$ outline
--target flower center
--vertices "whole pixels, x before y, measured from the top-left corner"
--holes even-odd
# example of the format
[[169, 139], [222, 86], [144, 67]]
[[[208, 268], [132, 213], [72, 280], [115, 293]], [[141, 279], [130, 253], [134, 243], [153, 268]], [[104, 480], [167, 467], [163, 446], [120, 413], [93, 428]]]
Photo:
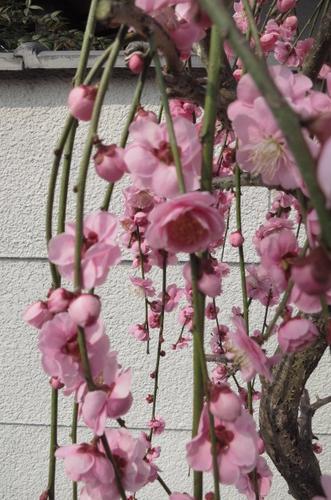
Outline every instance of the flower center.
[[167, 224], [167, 228], [170, 239], [180, 245], [191, 245], [196, 242], [202, 240], [206, 236], [207, 232], [200, 223], [199, 221], [194, 218], [191, 214], [187, 212], [181, 215], [175, 220], [171, 221]]
[[226, 451], [228, 448], [230, 443], [233, 441], [234, 437], [234, 433], [231, 431], [227, 430], [225, 426], [223, 425], [219, 425], [215, 427], [215, 433], [217, 441], [217, 445], [218, 451]]
[[114, 453], [113, 454], [113, 458], [119, 471], [123, 471], [127, 464], [127, 460], [124, 458]]
[[63, 352], [68, 355], [72, 357], [74, 361], [79, 362], [81, 358], [80, 357], [79, 344], [78, 346], [77, 334], [74, 335], [74, 336], [69, 339], [63, 348]]
[[155, 155], [159, 160], [167, 165], [171, 165], [174, 164], [174, 160], [171, 148], [171, 146], [168, 142], [164, 141], [161, 141], [157, 149], [154, 149], [154, 153]]
[[98, 234], [93, 231], [88, 231], [87, 235], [83, 237], [82, 254], [84, 255], [87, 250], [98, 242]]
[[259, 175], [263, 173], [269, 176], [273, 177], [276, 172], [278, 167], [278, 163], [280, 159], [284, 154], [284, 150], [283, 145], [272, 137], [268, 137], [263, 140], [255, 146], [249, 158], [252, 163], [254, 167], [252, 171], [253, 175]]

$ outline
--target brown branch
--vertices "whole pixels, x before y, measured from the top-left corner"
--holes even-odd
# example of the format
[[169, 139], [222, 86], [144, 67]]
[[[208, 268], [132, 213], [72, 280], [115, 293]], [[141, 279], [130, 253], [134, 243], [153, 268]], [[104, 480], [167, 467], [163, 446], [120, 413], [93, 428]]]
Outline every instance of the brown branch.
[[[263, 187], [269, 190], [277, 190], [285, 192], [289, 194], [295, 195], [295, 190], [285, 190], [282, 186], [278, 185], [268, 185], [264, 184], [260, 176], [253, 177], [249, 174], [243, 173], [245, 174], [241, 174], [241, 187]], [[213, 179], [213, 188], [216, 189], [230, 190], [235, 188], [235, 181], [234, 176], [228, 176], [226, 177], [217, 178]]]
[[304, 74], [310, 78], [314, 81], [317, 77], [324, 63], [327, 62], [329, 63], [331, 58], [331, 4], [324, 18], [321, 22], [320, 29], [316, 38], [315, 42], [311, 51], [306, 59], [303, 69]]
[[[312, 449], [311, 432], [303, 431], [311, 426], [309, 421], [298, 418], [299, 407], [307, 403], [302, 397], [306, 381], [317, 366], [327, 346], [325, 337], [322, 333], [316, 343], [305, 350], [285, 357], [273, 370], [273, 382], [262, 381], [262, 395], [260, 409], [260, 428], [266, 447], [267, 452], [277, 468], [289, 485], [289, 492], [296, 500], [309, 500], [314, 496], [323, 494], [320, 482], [321, 473], [318, 461]], [[320, 321], [317, 326], [322, 327]]]
[[312, 404], [311, 405], [311, 409], [313, 416], [317, 410], [321, 408], [327, 404], [331, 403], [331, 396], [327, 396], [329, 397], [322, 398], [318, 398], [316, 402]]

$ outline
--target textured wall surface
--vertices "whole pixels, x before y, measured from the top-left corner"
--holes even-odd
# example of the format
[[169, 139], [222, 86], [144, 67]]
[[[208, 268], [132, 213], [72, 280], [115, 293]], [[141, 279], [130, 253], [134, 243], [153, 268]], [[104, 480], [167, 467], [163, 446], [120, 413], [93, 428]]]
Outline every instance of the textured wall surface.
[[[1, 378], [0, 417], [0, 498], [6, 500], [36, 500], [47, 483], [50, 392], [46, 376], [40, 368], [36, 332], [23, 324], [21, 314], [25, 305], [45, 295], [50, 283], [44, 239], [44, 213], [51, 154], [66, 114], [65, 102], [70, 83], [69, 75], [34, 73], [29, 76], [2, 75], [0, 82], [0, 108], [1, 224], [0, 252], [1, 298], [1, 341], [0, 356]], [[168, 354], [162, 360], [160, 384], [160, 396], [156, 411], [166, 420], [166, 432], [154, 440], [163, 447], [158, 464], [165, 480], [174, 491], [190, 491], [190, 480], [185, 459], [185, 444], [190, 437], [191, 349], [175, 352], [169, 348], [179, 335], [175, 316], [166, 315], [165, 348]], [[134, 374], [134, 405], [126, 420], [129, 427], [136, 433], [145, 429], [151, 411], [144, 399], [152, 388], [148, 374], [154, 369], [156, 340], [156, 333], [151, 343], [151, 356], [144, 355], [145, 345], [137, 342], [128, 334], [128, 326], [134, 322], [142, 322], [142, 299], [133, 292], [127, 276], [135, 274], [128, 259], [110, 272], [108, 283], [99, 291], [103, 298], [103, 315], [113, 347], [120, 352], [120, 359], [124, 366], [132, 366]], [[134, 88], [134, 79], [119, 72], [113, 81], [102, 117], [101, 136], [108, 142], [118, 140]], [[262, 223], [269, 201], [268, 193], [263, 189], [251, 190], [244, 190], [244, 227], [246, 259], [249, 263], [257, 260], [250, 241], [257, 223]], [[232, 306], [240, 303], [239, 272], [236, 252], [228, 248], [224, 258], [230, 265], [231, 271], [224, 294], [218, 302], [222, 322], [228, 321]], [[321, 462], [325, 472], [331, 468], [331, 425], [328, 408], [320, 410], [315, 420], [314, 429], [324, 447]], [[91, 170], [88, 182], [87, 211], [100, 206], [106, 186]], [[60, 396], [59, 409], [60, 414], [59, 444], [69, 443], [71, 412], [71, 400]], [[323, 358], [319, 374], [310, 381], [311, 397], [328, 395], [328, 358]], [[83, 124], [78, 131], [78, 147], [74, 153], [69, 218], [74, 214], [74, 196], [72, 189], [75, 183], [77, 166], [86, 128]], [[71, 488], [63, 473], [63, 466], [59, 463], [57, 484], [58, 500], [69, 500]], [[156, 482], [137, 496], [141, 500], [161, 500], [167, 496]], [[289, 499], [284, 481], [276, 473], [270, 499]], [[152, 82], [148, 82], [143, 101], [154, 108], [159, 103]], [[251, 316], [252, 328], [261, 327], [264, 310], [254, 307]], [[115, 189], [110, 211], [120, 214], [121, 186]], [[169, 283], [175, 280], [181, 284], [181, 272], [178, 266], [169, 270]], [[242, 498], [235, 490], [224, 488], [222, 498], [229, 500]], [[79, 439], [88, 438], [88, 433], [80, 427]], [[159, 275], [154, 272], [155, 281], [160, 289]]]

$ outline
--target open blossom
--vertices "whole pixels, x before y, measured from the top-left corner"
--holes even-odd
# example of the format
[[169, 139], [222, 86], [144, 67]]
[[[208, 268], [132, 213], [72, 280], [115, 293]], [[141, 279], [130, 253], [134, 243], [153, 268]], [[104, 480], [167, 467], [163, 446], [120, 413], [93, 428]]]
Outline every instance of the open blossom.
[[273, 287], [271, 279], [266, 269], [261, 265], [251, 265], [247, 266], [248, 275], [246, 277], [246, 282], [248, 297], [252, 298], [257, 300], [266, 306], [267, 304], [271, 305], [275, 305], [278, 301], [279, 297], [277, 290]]
[[[84, 380], [83, 371], [78, 343], [78, 333], [77, 326], [67, 312], [57, 314], [52, 320], [45, 323], [41, 329], [39, 336], [38, 347], [42, 354], [41, 361], [44, 370], [49, 376], [56, 377], [66, 386], [66, 392], [71, 392], [76, 389]], [[109, 338], [105, 335], [102, 323], [99, 321], [85, 328], [85, 333], [86, 343], [92, 376], [98, 376], [102, 370], [105, 362], [109, 346]]]
[[145, 279], [137, 277], [130, 277], [130, 279], [133, 285], [142, 292], [143, 295], [147, 297], [153, 297], [155, 294], [155, 288], [151, 285], [153, 285], [153, 283], [151, 279]]
[[26, 307], [23, 313], [23, 320], [31, 326], [40, 329], [43, 325], [46, 322], [53, 318], [53, 314], [49, 310], [46, 302], [41, 301], [37, 301], [37, 302], [30, 305]]
[[236, 315], [231, 319], [235, 329], [228, 332], [225, 346], [227, 358], [239, 367], [242, 376], [245, 381], [250, 381], [257, 373], [271, 381], [271, 376], [269, 362], [266, 356], [259, 345], [254, 340], [248, 336], [243, 318], [240, 316]]
[[309, 255], [295, 259], [292, 265], [291, 272], [291, 276], [294, 282], [300, 290], [309, 295], [320, 295], [328, 292], [331, 288], [331, 258], [322, 247], [317, 247], [310, 251]]
[[224, 230], [224, 221], [220, 216], [216, 208], [212, 206], [215, 201], [214, 197], [208, 193], [204, 192], [195, 192], [181, 195], [172, 200], [163, 203], [155, 207], [149, 215], [150, 226], [146, 230], [146, 239], [149, 245], [153, 248], [162, 248], [173, 253], [184, 252], [189, 253], [206, 250], [209, 244], [214, 241], [221, 238]]
[[109, 460], [104, 453], [99, 450], [95, 444], [81, 443], [61, 447], [56, 450], [55, 455], [58, 459], [64, 459], [64, 467], [66, 475], [73, 481], [82, 481], [94, 485], [102, 484], [107, 485], [113, 482], [115, 477], [113, 468]]
[[123, 370], [117, 369], [114, 374], [112, 369], [104, 372], [104, 382], [99, 390], [91, 391], [86, 394], [81, 404], [81, 411], [82, 417], [86, 425], [93, 430], [96, 435], [101, 436], [104, 432], [107, 418], [111, 418], [116, 419], [125, 415], [129, 410], [132, 404], [131, 385], [131, 369]]
[[[139, 188], [146, 188], [158, 195], [164, 197], [173, 197], [179, 194], [179, 190], [175, 164], [169, 140], [166, 124], [157, 124], [150, 120], [146, 119], [131, 123], [130, 130], [130, 137], [132, 141], [125, 151], [124, 159], [135, 185]], [[179, 149], [186, 190], [191, 191], [198, 189], [201, 167], [201, 145], [194, 125], [182, 117], [176, 117], [174, 121], [174, 128]]]
[[[222, 278], [228, 275], [230, 271], [228, 266], [222, 262], [218, 262], [217, 259], [209, 257], [203, 260], [200, 267], [199, 271], [198, 284], [198, 288], [201, 292], [210, 297], [216, 297], [222, 293]], [[185, 264], [183, 268], [183, 274], [186, 284], [186, 286], [191, 288], [192, 279], [191, 274], [191, 268], [189, 264]]]
[[[251, 416], [247, 412], [243, 412], [237, 419], [232, 422], [228, 422], [215, 417], [215, 428], [216, 440], [217, 460], [219, 471], [220, 482], [226, 484], [235, 484], [239, 479], [242, 474], [251, 472], [254, 468], [258, 459], [257, 440], [258, 440], [254, 422]], [[201, 414], [198, 434], [186, 445], [187, 453], [187, 460], [190, 466], [193, 470], [202, 471], [212, 471], [212, 457], [207, 406], [205, 405]]]
[[162, 434], [165, 428], [165, 422], [163, 418], [159, 416], [155, 417], [148, 423], [149, 428], [152, 429], [154, 434]]
[[278, 342], [282, 351], [286, 353], [292, 353], [304, 349], [317, 339], [319, 335], [319, 333], [315, 325], [308, 319], [294, 318], [280, 325], [278, 332]]
[[[83, 239], [81, 264], [83, 281], [84, 288], [91, 288], [101, 285], [106, 280], [110, 266], [117, 264], [119, 262], [121, 253], [119, 247], [116, 242], [116, 238], [118, 229], [118, 223], [115, 216], [104, 211], [98, 211], [88, 215], [84, 218]], [[65, 232], [54, 237], [49, 241], [48, 254], [49, 260], [58, 266], [60, 274], [65, 278], [72, 281], [74, 276], [75, 240], [75, 223], [67, 223]]]
[[[294, 285], [291, 293], [289, 303], [293, 304], [301, 311], [307, 313], [317, 313], [321, 311], [322, 307], [320, 295], [310, 295], [306, 293], [296, 285]], [[325, 299], [328, 305], [331, 305], [331, 287], [325, 294]]]
[[139, 341], [145, 341], [149, 340], [149, 333], [147, 328], [145, 324], [134, 324], [129, 327], [129, 333], [133, 336]]
[[[273, 475], [265, 459], [260, 456], [257, 461], [256, 468], [257, 483], [259, 496], [261, 500], [267, 497], [270, 491], [272, 480]], [[256, 495], [254, 485], [251, 480], [248, 474], [245, 474], [240, 476], [239, 480], [237, 481], [235, 485], [239, 493], [246, 495], [247, 500], [256, 500]]]

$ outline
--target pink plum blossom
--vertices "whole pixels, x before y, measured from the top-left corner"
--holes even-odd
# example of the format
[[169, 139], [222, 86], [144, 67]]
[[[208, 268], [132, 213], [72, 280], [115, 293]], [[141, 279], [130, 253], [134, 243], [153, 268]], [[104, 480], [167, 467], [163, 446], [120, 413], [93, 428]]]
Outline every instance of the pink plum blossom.
[[96, 435], [101, 436], [104, 432], [107, 418], [116, 419], [125, 415], [129, 410], [132, 404], [131, 385], [131, 370], [117, 370], [114, 375], [113, 368], [104, 375], [104, 382], [99, 390], [90, 391], [85, 396], [81, 404], [81, 411], [82, 417], [86, 425], [93, 430]]
[[145, 324], [134, 324], [129, 327], [129, 333], [137, 339], [135, 340], [141, 341], [145, 341], [149, 340], [149, 333], [147, 328]]
[[274, 288], [270, 277], [266, 269], [261, 265], [250, 265], [245, 268], [248, 272], [246, 279], [247, 293], [250, 298], [257, 300], [266, 307], [267, 304], [274, 305], [278, 302], [279, 296], [278, 292]]
[[244, 242], [244, 238], [241, 233], [242, 232], [237, 231], [230, 233], [229, 240], [231, 245], [236, 248], [242, 246]]
[[73, 321], [78, 325], [82, 327], [90, 326], [92, 324], [96, 321], [100, 314], [101, 308], [101, 304], [100, 300], [96, 295], [90, 294], [81, 294], [73, 300], [71, 302], [68, 309], [68, 312]]
[[140, 290], [145, 297], [153, 297], [155, 294], [155, 288], [151, 285], [153, 285], [153, 283], [151, 279], [145, 279], [137, 277], [130, 277], [130, 279], [133, 285], [139, 290]]
[[53, 314], [50, 312], [46, 303], [42, 301], [37, 301], [37, 302], [26, 307], [23, 313], [23, 320], [31, 326], [38, 329], [42, 328], [43, 324], [53, 318]]
[[297, 0], [277, 0], [277, 9], [282, 13], [284, 13], [291, 9], [295, 7], [296, 3]]
[[[115, 216], [104, 211], [97, 211], [86, 216], [84, 220], [82, 254], [81, 264], [84, 288], [92, 288], [100, 285], [106, 280], [110, 266], [117, 264], [120, 259], [120, 249], [116, 242], [116, 237], [118, 229], [118, 223]], [[71, 281], [73, 280], [74, 274], [75, 236], [75, 227], [74, 223], [67, 223], [65, 232], [54, 237], [49, 241], [48, 254], [49, 260], [57, 265], [60, 273], [63, 277]]]
[[[198, 289], [203, 293], [209, 297], [216, 297], [222, 293], [222, 277], [229, 275], [229, 267], [223, 263], [219, 263], [216, 259], [212, 258], [205, 258], [201, 263], [198, 282]], [[183, 275], [186, 282], [186, 286], [191, 288], [192, 277], [191, 276], [191, 268], [188, 263], [183, 266]]]
[[116, 182], [122, 178], [127, 169], [126, 165], [123, 159], [124, 157], [124, 149], [117, 146], [113, 144], [107, 146], [102, 144], [98, 146], [97, 152], [94, 156], [94, 162], [97, 174], [106, 181], [111, 182]]
[[133, 53], [125, 60], [128, 66], [128, 67], [131, 71], [131, 72], [135, 74], [139, 74], [143, 71], [144, 67], [144, 58], [141, 52], [137, 51]]
[[192, 122], [194, 118], [201, 115], [201, 109], [193, 103], [179, 99], [171, 99], [169, 102], [170, 110], [173, 117], [175, 118], [179, 116], [183, 117]]
[[173, 253], [184, 252], [191, 253], [206, 250], [209, 244], [222, 236], [224, 229], [224, 221], [220, 216], [216, 208], [212, 206], [215, 202], [214, 197], [208, 193], [204, 192], [196, 192], [181, 195], [172, 200], [163, 203], [155, 207], [149, 215], [150, 226], [147, 228], [146, 237], [148, 244], [153, 248], [162, 248]]
[[304, 257], [299, 257], [293, 261], [291, 269], [291, 276], [294, 282], [300, 290], [309, 295], [320, 295], [328, 292], [331, 288], [331, 258], [322, 247], [317, 247], [310, 251], [309, 255]]
[[[180, 287], [179, 289], [176, 284], [172, 284], [167, 287], [166, 291], [165, 302], [165, 310], [166, 312], [170, 312], [174, 310], [177, 306], [179, 302], [183, 295], [183, 291]], [[162, 298], [162, 294], [161, 293], [160, 298]]]
[[165, 422], [163, 418], [159, 416], [157, 416], [155, 417], [149, 421], [148, 426], [151, 430], [152, 428], [153, 433], [158, 435], [164, 432], [165, 426]]
[[64, 467], [66, 475], [73, 481], [81, 481], [93, 485], [97, 485], [101, 484], [108, 485], [114, 481], [115, 477], [113, 468], [110, 462], [104, 453], [99, 450], [95, 444], [81, 443], [83, 444], [77, 444], [65, 446], [58, 448], [55, 453], [56, 457], [64, 460]]
[[243, 318], [240, 316], [236, 315], [231, 319], [235, 329], [228, 332], [225, 346], [227, 358], [232, 361], [236, 365], [238, 365], [242, 376], [246, 382], [251, 380], [257, 373], [269, 380], [271, 380], [271, 374], [268, 360], [261, 348], [252, 338], [248, 336]]
[[210, 391], [210, 399], [209, 408], [211, 413], [218, 418], [222, 420], [230, 421], [234, 421], [240, 416], [242, 407], [240, 398], [232, 391], [229, 385], [225, 384], [219, 384], [212, 387]]
[[68, 105], [70, 112], [76, 119], [84, 121], [88, 121], [91, 119], [95, 100], [97, 92], [97, 87], [95, 86], [80, 85], [80, 86], [74, 88], [70, 91], [68, 99]]
[[[39, 336], [38, 347], [42, 354], [41, 361], [44, 370], [49, 376], [56, 377], [66, 386], [67, 393], [77, 389], [84, 379], [78, 342], [78, 333], [77, 326], [67, 312], [57, 314], [52, 320], [45, 323], [41, 329]], [[85, 335], [87, 348], [92, 374], [94, 376], [98, 376], [102, 371], [106, 358], [109, 346], [109, 342], [108, 338], [105, 334], [101, 322], [97, 322], [92, 325], [85, 328]]]
[[[257, 483], [259, 500], [262, 500], [267, 497], [270, 491], [272, 480], [273, 475], [266, 461], [263, 457], [258, 457], [256, 468]], [[246, 495], [247, 500], [256, 500], [256, 495], [254, 485], [251, 480], [248, 474], [243, 474], [245, 475], [241, 475], [239, 479], [235, 485], [239, 493]]]
[[[243, 412], [235, 421], [229, 422], [221, 420], [215, 417], [215, 431], [217, 443], [216, 445], [220, 482], [226, 484], [235, 484], [239, 479], [241, 475], [251, 472], [255, 467], [258, 458], [257, 441], [257, 434], [255, 428], [255, 424], [252, 418], [247, 412]], [[207, 407], [204, 406], [200, 419], [198, 434], [186, 446], [188, 463], [193, 470], [202, 471], [212, 471], [212, 459], [208, 412]]]
[[48, 309], [51, 313], [56, 314], [61, 312], [65, 312], [68, 308], [71, 301], [74, 297], [73, 293], [63, 288], [59, 288], [55, 289], [51, 289], [48, 295], [47, 304]]
[[[136, 187], [149, 189], [159, 196], [166, 197], [173, 197], [179, 194], [179, 190], [174, 159], [169, 140], [166, 124], [157, 124], [147, 119], [133, 122], [130, 127], [130, 137], [132, 141], [125, 151], [124, 159]], [[176, 117], [174, 121], [174, 128], [178, 144], [180, 145], [180, 155], [186, 189], [190, 191], [198, 189], [201, 166], [201, 145], [194, 125], [182, 117]]]
[[304, 349], [312, 343], [319, 337], [319, 333], [315, 325], [309, 319], [294, 318], [280, 325], [278, 332], [278, 342], [282, 351], [285, 353], [290, 353], [299, 351]]
[[[322, 307], [321, 300], [319, 295], [310, 295], [301, 290], [297, 285], [294, 285], [291, 293], [289, 302], [293, 304], [301, 311], [308, 313], [316, 313], [320, 312]], [[331, 305], [331, 289], [325, 293], [325, 299], [328, 305]]]

